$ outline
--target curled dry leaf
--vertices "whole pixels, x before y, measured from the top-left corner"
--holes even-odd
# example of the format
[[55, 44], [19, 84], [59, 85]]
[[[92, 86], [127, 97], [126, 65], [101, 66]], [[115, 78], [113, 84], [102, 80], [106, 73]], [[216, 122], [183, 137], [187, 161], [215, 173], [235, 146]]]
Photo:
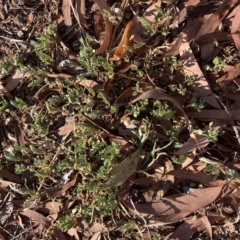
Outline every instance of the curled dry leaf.
[[48, 232], [59, 240], [66, 240], [65, 236], [64, 235], [61, 231], [51, 224], [50, 219], [49, 221], [46, 217], [39, 213], [33, 210], [27, 209], [24, 210], [19, 213], [24, 216], [26, 216], [32, 220], [37, 222], [43, 227], [47, 229], [49, 229], [51, 226], [51, 231]]
[[[134, 206], [136, 211], [143, 213], [154, 215], [159, 217], [158, 219], [163, 222], [171, 222], [178, 221], [192, 213], [208, 205], [217, 199], [222, 191], [224, 185], [221, 185], [217, 187], [212, 187], [198, 190], [190, 193], [186, 195], [171, 195], [171, 198], [164, 198], [161, 202], [153, 203], [135, 203]], [[124, 200], [123, 199], [124, 204], [128, 207], [134, 209], [132, 205]]]
[[94, 0], [98, 5], [101, 12], [104, 17], [106, 26], [105, 29], [105, 36], [103, 41], [101, 45], [96, 54], [100, 54], [104, 52], [108, 47], [110, 43], [111, 39], [112, 29], [112, 24], [109, 20], [107, 16], [105, 15], [104, 11], [111, 11], [109, 6], [107, 5], [106, 1], [102, 0]]
[[203, 231], [206, 229], [207, 229], [211, 239], [212, 239], [212, 230], [211, 225], [207, 217], [205, 215], [200, 218], [192, 220], [188, 220], [182, 224], [176, 229], [174, 233], [169, 236], [169, 239], [174, 240], [182, 240], [191, 239], [192, 235], [197, 232]]
[[107, 188], [116, 187], [121, 185], [129, 179], [135, 172], [137, 168], [140, 157], [140, 155], [141, 149], [139, 149], [130, 155], [119, 164], [112, 169], [111, 173], [111, 177], [109, 181], [100, 187], [104, 188], [103, 189]]
[[189, 44], [187, 40], [187, 36], [183, 33], [183, 41], [179, 48], [181, 58], [183, 59], [183, 70], [185, 74], [186, 77], [190, 77], [194, 79], [194, 81], [191, 86], [198, 95], [201, 98], [210, 105], [218, 109], [221, 109], [221, 107], [214, 96], [214, 95], [210, 87], [201, 70], [197, 62]]
[[130, 87], [126, 89], [117, 99], [117, 103], [122, 103], [127, 99], [132, 97], [133, 96], [134, 88], [132, 87]]
[[[126, 26], [121, 40], [116, 50], [115, 50], [113, 58], [110, 60], [117, 61], [123, 58], [127, 55], [128, 51], [127, 47], [132, 47], [134, 42], [140, 42], [142, 39], [142, 33], [146, 30], [139, 19], [135, 16]], [[148, 21], [152, 23], [155, 22], [156, 17], [157, 15], [157, 11], [156, 6], [160, 7], [161, 5], [161, 0], [158, 0], [157, 2], [153, 4], [144, 12], [143, 17]]]
[[50, 89], [46, 89], [38, 93], [36, 97], [37, 102], [39, 103], [41, 102], [47, 98], [55, 94], [60, 95], [60, 90], [58, 89], [52, 89], [48, 88]]

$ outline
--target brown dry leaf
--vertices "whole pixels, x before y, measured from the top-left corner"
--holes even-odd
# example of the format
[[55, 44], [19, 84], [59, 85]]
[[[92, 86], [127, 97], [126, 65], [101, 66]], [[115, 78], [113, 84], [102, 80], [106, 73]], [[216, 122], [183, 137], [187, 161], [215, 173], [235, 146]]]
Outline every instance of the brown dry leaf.
[[212, 56], [214, 49], [215, 46], [213, 41], [211, 42], [205, 43], [205, 44], [201, 46], [201, 59], [205, 62], [209, 62], [212, 58]]
[[165, 174], [170, 175], [174, 175], [175, 177], [192, 180], [193, 181], [199, 182], [207, 186], [212, 187], [216, 187], [223, 184], [225, 182], [222, 180], [214, 180], [214, 176], [210, 175], [205, 174], [207, 173], [196, 171], [192, 171], [184, 169], [176, 169], [171, 171]]
[[119, 136], [116, 136], [111, 134], [109, 137], [110, 142], [113, 142], [119, 145], [121, 148], [120, 152], [123, 154], [124, 154], [134, 149], [134, 147], [128, 142], [123, 138]]
[[[145, 28], [142, 24], [137, 17], [134, 17], [126, 26], [121, 40], [116, 50], [115, 50], [113, 58], [110, 60], [115, 61], [117, 61], [123, 58], [127, 55], [128, 51], [127, 46], [132, 47], [134, 42], [140, 42], [142, 39], [142, 34], [145, 30]], [[148, 21], [152, 23], [155, 22], [155, 21], [157, 14], [156, 6], [160, 7], [161, 5], [161, 0], [158, 0], [157, 2], [153, 4], [144, 12], [143, 17]]]
[[13, 173], [12, 173], [6, 169], [4, 168], [3, 168], [0, 170], [0, 174], [1, 176], [9, 181], [20, 184], [21, 182], [22, 184], [22, 181], [19, 177], [19, 176]]
[[202, 26], [200, 30], [197, 34], [195, 39], [197, 39], [207, 33], [215, 32], [224, 18], [225, 18], [229, 11], [239, 0], [225, 0], [218, 8], [209, 18]]
[[203, 231], [207, 228], [208, 228], [210, 232], [209, 233], [211, 240], [212, 238], [212, 230], [211, 225], [207, 217], [205, 215], [200, 218], [192, 220], [188, 220], [182, 224], [176, 229], [174, 233], [169, 236], [169, 239], [174, 240], [182, 240], [191, 239], [192, 235], [197, 232]]
[[[162, 199], [165, 194], [170, 188], [172, 185], [174, 181], [174, 175], [160, 174], [161, 179], [154, 184], [145, 192], [143, 194], [144, 197], [146, 202], [158, 202]], [[173, 161], [167, 160], [165, 160], [164, 167], [164, 172], [166, 173], [174, 169], [172, 162]]]
[[230, 82], [240, 75], [240, 63], [237, 63], [234, 67], [234, 69], [231, 69], [231, 70], [227, 72], [228, 73], [216, 80], [218, 81], [215, 82], [222, 84], [228, 83]]
[[141, 23], [137, 18], [134, 18], [126, 25], [122, 38], [116, 50], [115, 50], [113, 58], [110, 59], [113, 61], [117, 61], [123, 58], [127, 55], [128, 51], [127, 48], [129, 45], [129, 47], [133, 45], [133, 35], [132, 33], [134, 28], [139, 30], [139, 34], [144, 31], [144, 28]]
[[199, 96], [201, 98], [210, 105], [218, 109], [221, 109], [221, 107], [214, 96], [213, 92], [203, 74], [197, 62], [189, 44], [187, 40], [187, 38], [186, 34], [183, 34], [183, 41], [179, 49], [181, 58], [183, 59], [183, 70], [185, 74], [186, 77], [190, 77], [195, 79], [191, 86], [194, 90]]
[[57, 202], [53, 201], [49, 202], [47, 202], [43, 203], [43, 205], [38, 207], [37, 209], [38, 211], [50, 214], [57, 214], [59, 213], [61, 208], [61, 204]]
[[2, 82], [0, 82], [0, 96], [6, 96], [9, 100], [13, 100], [14, 98], [2, 84]]
[[100, 24], [102, 17], [102, 15], [99, 9], [97, 8], [95, 8], [94, 13], [93, 20], [94, 18], [94, 30], [95, 36], [98, 40], [100, 36], [100, 34], [101, 34], [103, 30], [101, 24]]
[[71, 228], [67, 231], [68, 235], [70, 235], [72, 237], [76, 240], [80, 240], [79, 236], [77, 232], [77, 229], [75, 228]]
[[0, 221], [1, 225], [4, 225], [7, 220], [9, 219], [12, 214], [14, 208], [12, 200], [13, 200], [12, 194], [10, 193], [8, 193], [4, 199], [0, 199], [3, 201], [1, 201], [0, 214]]
[[174, 98], [161, 91], [160, 89], [154, 89], [145, 92], [129, 103], [129, 105], [133, 104], [138, 101], [144, 99], [149, 98], [165, 100], [172, 102], [177, 108], [179, 108], [183, 114], [185, 118], [186, 124], [188, 128], [190, 135], [192, 135], [193, 129], [191, 124], [180, 103]]
[[96, 222], [94, 223], [89, 227], [88, 231], [90, 231], [92, 233], [101, 232], [103, 230], [104, 226], [101, 224]]
[[135, 184], [141, 185], [143, 186], [148, 185], [152, 185], [156, 184], [157, 181], [161, 180], [164, 173], [165, 167], [159, 164], [155, 164], [153, 168], [155, 173], [150, 176], [138, 178], [136, 179], [132, 179], [131, 181]]
[[57, 40], [58, 42], [61, 46], [63, 51], [63, 55], [67, 58], [71, 60], [77, 60], [78, 58], [77, 54], [73, 52], [70, 48], [68, 48], [62, 40], [62, 39], [59, 35], [58, 33], [57, 35]]
[[87, 27], [86, 17], [86, 13], [85, 0], [79, 0], [77, 1], [76, 2], [76, 8], [78, 15], [79, 21], [81, 25], [82, 26]]
[[53, 194], [57, 196], [65, 194], [65, 193], [67, 190], [75, 185], [77, 180], [78, 174], [76, 174], [74, 178], [69, 182], [61, 187], [56, 188], [42, 189], [39, 191]]
[[[153, 203], [135, 203], [134, 206], [137, 212], [158, 216], [160, 221], [165, 222], [171, 222], [178, 221], [183, 218], [196, 211], [208, 205], [217, 199], [222, 191], [224, 185], [221, 185], [217, 187], [212, 187], [198, 190], [190, 193], [186, 195], [171, 195], [171, 198], [164, 198], [161, 202]], [[131, 204], [123, 200], [123, 201], [130, 209], [134, 209]]]
[[68, 134], [75, 130], [75, 122], [71, 122], [69, 123], [68, 123], [58, 129], [58, 134], [59, 136], [63, 136]]
[[[196, 135], [197, 140], [197, 144], [196, 141], [190, 137], [187, 141], [176, 153], [177, 154], [179, 154], [191, 152], [195, 149], [199, 148], [197, 147], [203, 148], [207, 146], [210, 142], [211, 141], [206, 138], [208, 137]], [[213, 119], [216, 121], [214, 121], [211, 127], [212, 128], [216, 131], [220, 131], [227, 123], [228, 122], [218, 121], [215, 120], [216, 118]], [[206, 130], [210, 129], [209, 128], [209, 126], [207, 126], [203, 129]], [[214, 110], [217, 111], [223, 111], [221, 110]], [[187, 114], [189, 117], [188, 113]], [[212, 109], [211, 111], [213, 111]], [[207, 115], [206, 117], [208, 117]]]
[[55, 88], [54, 89], [48, 88], [50, 89], [46, 89], [38, 93], [36, 97], [37, 102], [39, 103], [41, 102], [52, 95], [56, 94], [59, 95], [60, 95], [60, 90]]
[[200, 112], [189, 112], [188, 111], [187, 116], [191, 118], [200, 119], [208, 121], [217, 120], [226, 120], [226, 121], [231, 119], [234, 120], [240, 120], [240, 109], [235, 109], [233, 110], [229, 110], [230, 115], [224, 110], [203, 110]]
[[62, 10], [64, 18], [65, 24], [65, 25], [70, 26], [72, 26], [71, 11], [71, 6], [69, 1], [72, 1], [70, 0], [63, 0], [62, 5]]
[[94, 0], [98, 5], [101, 12], [104, 17], [106, 26], [105, 29], [105, 36], [103, 41], [101, 45], [96, 54], [100, 54], [104, 52], [108, 47], [110, 43], [112, 31], [112, 24], [106, 16], [105, 17], [104, 11], [111, 11], [109, 6], [108, 5], [104, 0]]
[[101, 238], [101, 232], [98, 232], [94, 233], [90, 240], [100, 240]]
[[4, 82], [6, 83], [5, 86], [4, 86], [7, 91], [10, 92], [14, 90], [20, 82], [21, 79], [25, 76], [26, 76], [26, 74], [18, 71], [17, 70], [14, 74], [7, 78]]
[[51, 231], [48, 232], [59, 240], [66, 240], [65, 236], [64, 235], [61, 231], [51, 224], [51, 222], [45, 217], [41, 214], [33, 210], [27, 209], [24, 210], [19, 213], [24, 216], [26, 216], [32, 220], [37, 222], [43, 227], [47, 229], [49, 229], [51, 226]]
[[197, 42], [195, 43], [202, 45], [200, 44], [205, 44], [211, 42], [215, 42], [219, 43], [228, 41], [232, 41], [233, 40], [232, 35], [228, 32], [215, 32], [213, 33], [208, 33], [202, 36], [194, 42]]
[[223, 89], [224, 96], [229, 99], [236, 101], [239, 106], [240, 104], [240, 93], [238, 92], [233, 93], [227, 92], [227, 91]]
[[177, 39], [173, 44], [173, 45], [170, 50], [167, 51], [164, 55], [164, 57], [168, 57], [175, 56], [179, 54], [179, 49], [182, 43], [183, 39], [183, 35], [181, 33], [180, 35]]
[[96, 92], [104, 89], [103, 85], [92, 80], [85, 79], [83, 80], [78, 80], [75, 82], [82, 86], [91, 88]]
[[126, 89], [117, 99], [117, 103], [122, 103], [127, 99], [132, 97], [134, 95], [132, 95], [134, 91], [134, 88], [132, 87], [130, 87]]
[[111, 176], [110, 180], [100, 187], [104, 188], [103, 189], [107, 188], [116, 187], [121, 185], [129, 179], [135, 172], [137, 168], [140, 158], [141, 149], [139, 149], [130, 155], [119, 164], [113, 168], [111, 172]]
[[8, 125], [11, 125], [13, 127], [15, 135], [16, 141], [17, 139], [17, 144], [20, 146], [25, 146], [25, 144], [24, 135], [20, 126], [17, 120], [13, 120], [11, 121], [10, 121]]

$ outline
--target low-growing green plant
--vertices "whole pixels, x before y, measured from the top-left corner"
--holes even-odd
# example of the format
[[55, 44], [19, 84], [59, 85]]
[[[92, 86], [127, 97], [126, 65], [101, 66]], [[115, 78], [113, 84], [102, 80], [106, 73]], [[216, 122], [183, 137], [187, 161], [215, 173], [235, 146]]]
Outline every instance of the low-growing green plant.
[[3, 115], [5, 111], [8, 106], [8, 102], [2, 97], [0, 97], [0, 115]]
[[173, 162], [173, 163], [177, 164], [181, 164], [185, 162], [186, 158], [186, 154], [179, 154], [181, 155], [171, 157], [171, 158]]
[[58, 228], [64, 232], [68, 230], [73, 227], [75, 217], [73, 216], [75, 215], [63, 215], [65, 216], [60, 216], [58, 222], [57, 227], [58, 225]]
[[33, 41], [30, 43], [34, 46], [36, 55], [37, 55], [42, 62], [47, 65], [49, 65], [53, 64], [54, 60], [52, 54], [53, 54], [52, 49], [53, 51], [53, 46], [56, 40], [55, 39], [56, 28], [53, 26], [51, 25], [47, 27], [46, 33], [40, 33], [40, 36], [41, 38], [39, 42], [35, 41]]
[[[80, 63], [85, 67], [86, 67], [87, 71], [94, 76], [98, 76], [100, 72], [102, 73], [100, 74], [107, 76], [108, 78], [112, 78], [114, 74], [112, 62], [107, 61], [107, 59], [101, 56], [96, 55], [96, 52], [94, 48], [92, 48], [91, 43], [92, 42], [91, 38], [87, 35], [84, 40], [83, 38], [79, 39], [81, 44], [78, 58]], [[101, 67], [104, 71], [100, 71]]]
[[157, 100], [155, 100], [153, 104], [153, 108], [151, 112], [149, 113], [153, 116], [161, 119], [165, 119], [169, 120], [173, 118], [175, 113], [175, 111], [169, 107], [168, 103]]
[[20, 110], [27, 107], [27, 105], [22, 99], [15, 97], [15, 99], [10, 101], [11, 105], [12, 105], [18, 109]]
[[47, 135], [49, 132], [49, 126], [47, 122], [47, 116], [41, 113], [39, 113], [35, 112], [33, 115], [34, 123], [31, 124], [32, 127], [39, 132], [40, 135]]
[[223, 68], [227, 65], [226, 59], [222, 59], [221, 57], [217, 56], [213, 59], [213, 63], [214, 65], [213, 70], [216, 72], [220, 72], [222, 69]]
[[190, 99], [191, 106], [197, 110], [199, 112], [201, 112], [204, 108], [204, 104], [205, 102], [201, 99], [197, 100], [197, 98], [196, 97], [192, 97], [191, 101]]
[[217, 131], [212, 128], [212, 126], [213, 122], [210, 122], [209, 124], [209, 128], [206, 130], [199, 129], [195, 130], [194, 129], [194, 133], [198, 134], [199, 135], [207, 137], [208, 140], [212, 142], [216, 142], [218, 139], [218, 138], [222, 133], [221, 131]]
[[128, 221], [128, 222], [124, 224], [124, 225], [120, 227], [121, 231], [123, 231], [125, 233], [129, 230], [131, 230], [135, 224], [135, 222], [133, 221]]

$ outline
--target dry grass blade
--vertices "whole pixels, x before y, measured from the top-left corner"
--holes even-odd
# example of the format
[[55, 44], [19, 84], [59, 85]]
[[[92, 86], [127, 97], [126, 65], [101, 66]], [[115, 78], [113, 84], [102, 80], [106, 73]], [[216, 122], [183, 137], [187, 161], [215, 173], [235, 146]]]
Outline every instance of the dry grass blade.
[[194, 81], [191, 86], [198, 95], [201, 98], [210, 105], [218, 109], [221, 109], [221, 107], [214, 96], [212, 91], [200, 68], [197, 62], [189, 44], [187, 40], [187, 37], [184, 33], [183, 37], [183, 41], [179, 49], [181, 58], [183, 59], [183, 70], [185, 74], [186, 77], [190, 77], [194, 79]]
[[106, 24], [105, 31], [105, 36], [103, 41], [101, 45], [96, 54], [100, 54], [104, 52], [108, 47], [110, 43], [111, 39], [112, 28], [112, 24], [109, 20], [105, 15], [104, 11], [111, 11], [110, 8], [104, 0], [94, 0], [98, 5], [102, 14], [103, 16], [104, 14], [105, 24]]

